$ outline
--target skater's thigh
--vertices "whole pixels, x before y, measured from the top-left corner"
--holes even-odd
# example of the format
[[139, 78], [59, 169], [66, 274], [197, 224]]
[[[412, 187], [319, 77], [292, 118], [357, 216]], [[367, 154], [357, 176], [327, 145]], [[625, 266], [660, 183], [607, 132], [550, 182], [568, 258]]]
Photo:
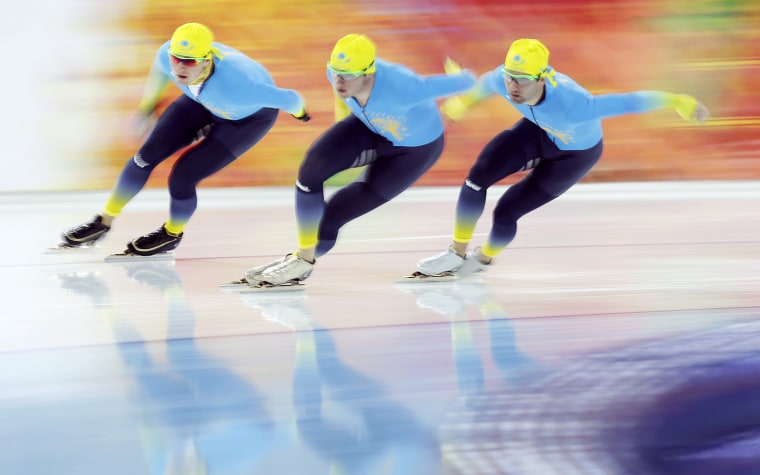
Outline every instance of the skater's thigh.
[[176, 161], [170, 179], [170, 187], [175, 188], [184, 184], [197, 184], [202, 180], [218, 172], [230, 164], [252, 147], [270, 130], [277, 118], [278, 110], [266, 108], [241, 121], [226, 121], [216, 120], [208, 135], [193, 147], [184, 152]]
[[155, 165], [167, 158], [182, 148], [188, 146], [194, 141], [198, 131], [212, 122], [212, 114], [200, 104], [183, 95], [174, 101], [158, 119], [155, 126], [138, 152], [143, 160], [151, 165]]
[[381, 149], [381, 155], [373, 164], [368, 167], [360, 180], [364, 182], [377, 194], [388, 201], [408, 188], [436, 163], [443, 150], [444, 144], [444, 138], [442, 136], [431, 143], [415, 147], [394, 147], [388, 151], [389, 155], [384, 155]]
[[181, 188], [194, 187], [202, 180], [216, 173], [234, 161], [237, 157], [230, 152], [226, 145], [211, 137], [208, 137], [187, 151], [177, 159], [172, 170], [169, 181], [170, 189], [177, 192]]
[[212, 138], [226, 147], [233, 156], [239, 157], [250, 149], [255, 145], [271, 130], [277, 119], [279, 110], [271, 108], [264, 108], [248, 117], [236, 121], [220, 119], [215, 117], [213, 126], [208, 134], [207, 138]]
[[576, 151], [570, 151], [554, 158], [541, 161], [531, 172], [531, 176], [536, 184], [545, 192], [553, 196], [558, 196], [566, 191], [583, 178], [595, 165], [599, 160], [601, 156], [603, 145], [601, 141], [591, 149]]
[[309, 147], [299, 169], [298, 179], [300, 183], [312, 187], [322, 183], [329, 178], [342, 171], [371, 163], [377, 158], [377, 150], [380, 145], [387, 140], [370, 131], [362, 122], [352, 115], [334, 125], [324, 133]]
[[468, 174], [469, 181], [481, 187], [488, 187], [514, 173], [531, 167], [531, 163], [537, 163], [541, 155], [542, 130], [534, 124], [526, 119], [521, 119], [515, 126], [496, 135], [482, 150]]

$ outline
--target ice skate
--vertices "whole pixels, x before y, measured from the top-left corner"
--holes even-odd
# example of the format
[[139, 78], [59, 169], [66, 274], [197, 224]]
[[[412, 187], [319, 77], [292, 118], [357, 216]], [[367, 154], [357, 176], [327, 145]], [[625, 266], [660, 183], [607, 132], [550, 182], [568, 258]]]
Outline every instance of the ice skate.
[[459, 277], [457, 273], [449, 271], [434, 275], [428, 275], [418, 271], [416, 271], [411, 274], [404, 276], [396, 281], [397, 284], [412, 283], [416, 284], [419, 283], [440, 283], [456, 281]]
[[177, 248], [184, 234], [174, 235], [168, 232], [163, 224], [162, 227], [157, 230], [137, 238], [127, 243], [127, 247], [123, 252], [111, 255], [105, 259], [110, 262], [138, 258], [142, 260], [151, 259], [171, 259], [174, 255], [173, 250]]
[[223, 292], [230, 293], [242, 293], [275, 292], [283, 291], [281, 292], [305, 290], [306, 286], [303, 282], [295, 280], [283, 283], [284, 284], [273, 284], [261, 281], [250, 283], [244, 278], [238, 280], [220, 284], [219, 287]]
[[456, 280], [458, 277], [458, 272], [460, 268], [464, 263], [465, 259], [458, 255], [451, 246], [446, 251], [425, 259], [418, 261], [417, 266], [417, 271], [397, 281], [398, 283], [411, 282], [415, 283], [422, 282], [438, 282]]
[[490, 263], [483, 263], [478, 257], [482, 255], [480, 246], [473, 251], [468, 252], [464, 261], [456, 273], [461, 277], [463, 277], [484, 271], [486, 266], [490, 265]]
[[224, 291], [235, 292], [240, 291], [247, 287], [249, 287], [249, 283], [245, 276], [240, 279], [223, 283], [219, 285], [219, 288]]
[[272, 262], [250, 268], [246, 271], [244, 276], [240, 279], [222, 284], [219, 286], [222, 290], [232, 292], [245, 291], [249, 288], [256, 290], [272, 289], [273, 285], [271, 284], [260, 285], [262, 282], [262, 273], [268, 269], [285, 262], [292, 254], [288, 254]]
[[259, 265], [247, 270], [243, 278], [248, 284], [253, 285], [257, 283], [263, 281], [261, 276], [263, 272], [286, 261], [292, 254], [288, 254], [274, 261], [267, 264]]
[[110, 230], [110, 226], [102, 225], [102, 215], [96, 215], [92, 220], [66, 230], [61, 234], [62, 242], [55, 247], [49, 249], [52, 251], [74, 249], [79, 249], [92, 248]]
[[282, 285], [291, 285], [300, 283], [309, 277], [313, 269], [314, 263], [309, 262], [297, 255], [297, 253], [293, 253], [286, 256], [283, 261], [265, 270], [261, 274], [261, 281], [259, 284], [279, 286]]
[[237, 288], [236, 291], [242, 294], [250, 293], [269, 292], [285, 292], [306, 290], [306, 286], [303, 282], [297, 279], [292, 279], [294, 280], [287, 281], [280, 284], [273, 284], [268, 282], [262, 281], [254, 284], [250, 284]]
[[457, 254], [451, 246], [446, 251], [431, 257], [418, 261], [417, 271], [412, 274], [400, 279], [397, 283], [443, 282], [457, 280], [471, 275], [483, 271], [488, 264], [484, 263], [477, 258], [481, 256], [480, 247], [467, 253], [465, 259]]
[[464, 263], [465, 259], [457, 254], [451, 245], [446, 251], [425, 259], [418, 261], [417, 266], [417, 271], [423, 274], [430, 276], [444, 275], [451, 273], [456, 273]]

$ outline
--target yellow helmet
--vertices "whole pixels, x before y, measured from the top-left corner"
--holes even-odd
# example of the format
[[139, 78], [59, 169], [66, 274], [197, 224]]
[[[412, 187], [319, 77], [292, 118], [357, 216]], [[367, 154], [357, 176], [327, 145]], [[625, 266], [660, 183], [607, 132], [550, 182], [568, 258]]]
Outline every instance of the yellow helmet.
[[533, 76], [537, 76], [544, 72], [548, 66], [549, 50], [539, 40], [528, 38], [524, 38], [513, 41], [507, 53], [504, 64], [504, 69], [506, 70], [518, 72]]
[[370, 74], [375, 72], [375, 58], [376, 48], [374, 44], [367, 36], [358, 34], [350, 34], [341, 38], [336, 44], [331, 54], [328, 66], [331, 70], [337, 73], [355, 73]]
[[169, 51], [170, 54], [178, 57], [189, 58], [206, 58], [212, 51], [213, 34], [209, 28], [199, 23], [187, 23], [177, 28], [172, 36]]

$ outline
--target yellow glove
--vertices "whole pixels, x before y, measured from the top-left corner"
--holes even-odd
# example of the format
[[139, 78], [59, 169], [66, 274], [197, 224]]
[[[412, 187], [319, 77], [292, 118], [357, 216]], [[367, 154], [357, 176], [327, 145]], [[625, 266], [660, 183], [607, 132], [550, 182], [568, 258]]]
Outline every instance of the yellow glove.
[[467, 101], [460, 96], [454, 96], [444, 101], [440, 108], [442, 114], [453, 121], [458, 121], [463, 118], [466, 113], [468, 112], [469, 108]]
[[692, 96], [684, 94], [674, 95], [673, 102], [673, 107], [681, 118], [695, 125], [703, 123], [709, 116], [708, 110]]
[[449, 57], [447, 57], [444, 63], [444, 70], [448, 75], [460, 73], [462, 69], [458, 63], [453, 60]]
[[302, 107], [301, 111], [300, 111], [296, 114], [292, 114], [293, 117], [299, 120], [304, 122], [308, 122], [311, 118], [304, 107]]
[[[457, 121], [464, 117], [470, 108], [476, 101], [472, 95], [468, 94], [463, 94], [465, 95], [455, 96], [444, 101], [440, 108], [441, 113], [446, 117], [453, 121]], [[460, 65], [449, 57], [447, 57], [444, 63], [444, 70], [448, 75], [462, 73], [463, 70]]]

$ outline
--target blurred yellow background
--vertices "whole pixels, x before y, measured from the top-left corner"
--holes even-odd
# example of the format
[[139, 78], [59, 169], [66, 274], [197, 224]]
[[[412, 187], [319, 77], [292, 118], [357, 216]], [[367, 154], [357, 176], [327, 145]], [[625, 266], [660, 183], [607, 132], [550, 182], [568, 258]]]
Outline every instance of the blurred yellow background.
[[[619, 92], [648, 89], [687, 93], [699, 98], [712, 111], [712, 120], [703, 127], [692, 127], [671, 111], [609, 119], [604, 122], [606, 148], [602, 160], [584, 181], [736, 179], [760, 179], [760, 41], [760, 3], [743, 1], [678, 0], [580, 1], [448, 1], [410, 2], [406, 0], [361, 1], [143, 0], [127, 3], [98, 29], [115, 33], [102, 50], [103, 67], [85, 80], [108, 87], [90, 111], [101, 125], [97, 140], [73, 162], [81, 172], [77, 188], [109, 189], [125, 161], [135, 153], [140, 142], [128, 131], [156, 48], [181, 24], [192, 21], [203, 22], [215, 32], [216, 40], [244, 51], [269, 69], [279, 86], [297, 89], [304, 95], [313, 120], [305, 125], [282, 113], [270, 135], [230, 167], [205, 181], [202, 186], [291, 186], [304, 151], [314, 139], [333, 123], [332, 92], [325, 76], [325, 64], [335, 40], [352, 31], [369, 35], [377, 44], [380, 58], [402, 63], [422, 74], [440, 74], [446, 55], [479, 74], [502, 63], [510, 41], [520, 37], [539, 37], [551, 50], [550, 64], [594, 93]], [[519, 117], [504, 100], [495, 97], [474, 110], [464, 121], [448, 127], [445, 155], [417, 185], [459, 185], [481, 147], [499, 131], [507, 128]], [[171, 162], [158, 167], [148, 186], [164, 186]], [[168, 101], [178, 92], [170, 85]]]

